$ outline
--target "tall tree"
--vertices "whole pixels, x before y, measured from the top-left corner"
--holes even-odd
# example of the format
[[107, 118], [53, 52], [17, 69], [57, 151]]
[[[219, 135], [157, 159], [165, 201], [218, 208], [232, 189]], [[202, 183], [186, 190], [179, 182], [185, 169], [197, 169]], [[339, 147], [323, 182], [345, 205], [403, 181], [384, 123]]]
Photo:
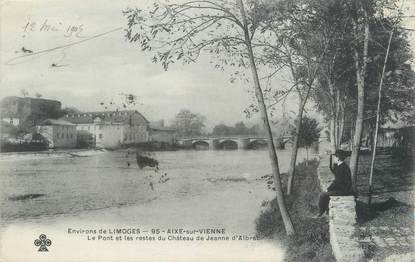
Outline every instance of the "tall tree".
[[205, 126], [204, 121], [205, 123], [205, 117], [199, 114], [193, 113], [189, 110], [185, 109], [182, 109], [175, 117], [175, 118], [172, 125], [176, 130], [179, 137], [187, 137], [198, 136], [202, 134], [203, 133], [203, 129]]
[[325, 36], [330, 43], [330, 47], [327, 51], [321, 67], [319, 71], [316, 83], [316, 88], [312, 89], [311, 97], [315, 103], [317, 110], [325, 116], [329, 126], [329, 136], [331, 144], [331, 149], [333, 152], [338, 149], [343, 137], [345, 121], [351, 116], [346, 114], [352, 111], [351, 96], [350, 90], [354, 87], [353, 60], [350, 54], [350, 44], [348, 36], [351, 30], [351, 25], [348, 13], [345, 11], [346, 7], [345, 2], [340, 0], [332, 0], [321, 3], [326, 7], [326, 11], [321, 14], [325, 22], [325, 28], [332, 33]]
[[293, 144], [289, 170], [288, 174], [287, 193], [291, 195], [296, 163], [299, 141], [298, 136], [301, 130], [301, 126], [304, 109], [309, 97], [310, 93], [326, 52], [328, 48], [331, 31], [327, 27], [326, 22], [323, 18], [322, 13], [326, 12], [324, 5], [321, 5], [320, 1], [310, 0], [298, 0], [294, 1], [281, 1], [276, 4], [276, 18], [268, 22], [268, 26], [273, 30], [278, 41], [278, 46], [264, 42], [263, 44], [267, 46], [268, 56], [268, 62], [278, 67], [282, 65], [286, 67], [291, 74], [291, 78], [293, 83], [293, 90], [297, 92], [299, 102], [296, 117], [294, 121], [296, 132], [293, 133]]
[[230, 127], [224, 124], [219, 124], [214, 127], [212, 131], [212, 135], [221, 136], [227, 136], [232, 134], [232, 127]]
[[357, 177], [359, 154], [362, 139], [364, 114], [365, 98], [365, 81], [368, 62], [369, 34], [370, 34], [368, 9], [367, 2], [359, 1], [352, 1], [350, 8], [352, 14], [353, 32], [355, 42], [352, 47], [355, 66], [357, 89], [357, 111], [352, 147], [352, 152], [350, 160], [350, 166], [352, 177], [354, 191], [357, 191], [356, 185]]
[[285, 206], [284, 199], [281, 186], [280, 171], [279, 172], [278, 158], [276, 152], [269, 120], [266, 106], [264, 100], [264, 98], [260, 83], [254, 55], [252, 47], [252, 37], [254, 32], [250, 33], [247, 20], [243, 2], [242, 0], [239, 0], [239, 6], [242, 17], [244, 37], [244, 42], [246, 46], [249, 59], [250, 67], [252, 71], [252, 76], [254, 80], [255, 93], [258, 103], [260, 110], [261, 116], [268, 139], [269, 156], [271, 160], [274, 177], [274, 182], [276, 186], [277, 200], [280, 210], [285, 226], [288, 235], [294, 234], [294, 228], [291, 220]]
[[280, 171], [270, 126], [267, 108], [264, 101], [264, 96], [258, 72], [258, 58], [262, 49], [254, 49], [253, 43], [254, 39], [267, 37], [270, 33], [264, 25], [263, 21], [273, 18], [272, 8], [261, 8], [267, 4], [260, 1], [246, 1], [245, 4], [242, 0], [230, 1], [221, 0], [215, 1], [195, 0], [197, 1], [186, 1], [179, 3], [154, 4], [152, 10], [148, 13], [138, 9], [127, 9], [124, 13], [128, 19], [128, 25], [126, 37], [132, 42], [139, 42], [142, 50], [155, 51], [154, 62], [160, 62], [167, 71], [169, 64], [180, 59], [186, 63], [195, 62], [204, 50], [216, 61], [215, 67], [220, 69], [226, 66], [237, 68], [243, 72], [246, 68], [251, 70], [251, 75], [249, 79], [252, 83], [254, 92], [268, 141], [268, 148], [273, 174], [278, 204], [285, 228], [288, 235], [294, 234], [294, 228], [286, 207], [281, 186]]
[[241, 121], [236, 123], [235, 124], [233, 128], [233, 133], [236, 135], [246, 135], [250, 132], [249, 131], [245, 124]]
[[353, 137], [351, 165], [354, 169], [354, 182], [358, 171], [358, 154], [362, 139], [362, 133], [374, 125], [376, 104], [378, 97], [378, 88], [383, 65], [383, 58], [387, 47], [391, 29], [396, 26], [398, 29], [393, 36], [390, 50], [392, 59], [387, 63], [385, 82], [382, 97], [381, 119], [382, 121], [408, 118], [414, 107], [413, 73], [409, 65], [411, 57], [405, 31], [399, 25], [401, 21], [398, 16], [390, 14], [395, 12], [399, 13], [398, 1], [376, 1], [372, 0], [362, 1], [347, 0], [349, 1], [331, 0], [325, 3], [332, 11], [324, 15], [329, 21], [329, 25], [333, 26], [336, 30], [322, 68], [319, 72], [317, 84], [318, 88], [313, 89], [312, 96], [318, 110], [324, 114], [330, 127], [330, 136], [333, 150], [337, 149], [342, 141], [349, 137]]

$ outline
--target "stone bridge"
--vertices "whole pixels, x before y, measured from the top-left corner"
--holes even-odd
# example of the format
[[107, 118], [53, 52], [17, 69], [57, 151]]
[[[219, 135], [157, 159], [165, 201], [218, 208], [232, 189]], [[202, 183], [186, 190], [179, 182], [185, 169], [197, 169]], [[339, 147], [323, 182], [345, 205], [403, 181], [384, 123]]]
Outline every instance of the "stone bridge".
[[[185, 138], [177, 139], [178, 144], [183, 146], [187, 148], [198, 149], [212, 150], [231, 149], [254, 149], [260, 147], [266, 147], [268, 139], [264, 137], [235, 136], [231, 137], [203, 137]], [[292, 142], [292, 136], [285, 136], [283, 137], [274, 138], [274, 143], [277, 148], [284, 148], [286, 143]]]

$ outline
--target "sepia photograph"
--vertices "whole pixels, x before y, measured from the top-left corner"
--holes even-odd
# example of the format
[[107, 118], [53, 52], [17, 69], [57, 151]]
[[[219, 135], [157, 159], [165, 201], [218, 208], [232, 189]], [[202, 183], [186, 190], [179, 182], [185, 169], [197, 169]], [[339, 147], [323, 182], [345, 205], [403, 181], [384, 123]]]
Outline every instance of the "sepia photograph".
[[0, 262], [105, 262], [170, 261], [174, 262], [213, 261], [233, 262], [292, 261], [306, 262], [415, 261], [415, 0], [30, 0], [0, 0]]

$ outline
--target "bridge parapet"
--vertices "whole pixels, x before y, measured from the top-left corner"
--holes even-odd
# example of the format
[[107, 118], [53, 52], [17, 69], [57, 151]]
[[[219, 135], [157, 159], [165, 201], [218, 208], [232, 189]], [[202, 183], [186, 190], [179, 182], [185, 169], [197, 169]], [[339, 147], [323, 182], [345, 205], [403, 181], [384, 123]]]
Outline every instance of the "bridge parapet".
[[[202, 137], [186, 138], [176, 139], [179, 144], [189, 148], [194, 148], [196, 143], [200, 144], [205, 143], [209, 148], [211, 150], [221, 149], [223, 147], [223, 143], [228, 142], [232, 142], [236, 144], [238, 149], [248, 149], [253, 143], [262, 141], [265, 142], [269, 139], [265, 137], [243, 136], [234, 136], [230, 137]], [[274, 143], [277, 148], [283, 148], [285, 144], [291, 140], [292, 136], [285, 136], [281, 137], [274, 137]]]

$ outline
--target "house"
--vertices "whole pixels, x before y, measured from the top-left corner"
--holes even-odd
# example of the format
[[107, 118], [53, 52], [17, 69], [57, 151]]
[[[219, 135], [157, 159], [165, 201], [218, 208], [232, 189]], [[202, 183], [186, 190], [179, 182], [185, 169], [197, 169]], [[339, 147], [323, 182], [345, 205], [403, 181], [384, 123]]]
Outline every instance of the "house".
[[379, 132], [378, 136], [377, 147], [395, 147], [410, 148], [414, 146], [415, 140], [415, 126], [408, 125], [401, 121], [394, 122], [396, 123], [388, 122], [386, 123], [379, 128]]
[[[414, 145], [415, 141], [415, 126], [406, 123], [398, 119], [399, 120], [389, 121], [380, 126], [378, 130], [377, 147], [380, 148], [410, 148]], [[368, 123], [367, 122], [364, 126], [362, 137], [362, 146], [369, 148], [373, 148], [375, 128]]]
[[142, 114], [135, 110], [127, 110], [123, 111], [110, 111], [88, 112], [65, 115], [62, 119], [76, 125], [76, 130], [79, 132], [87, 132], [91, 134], [93, 138], [94, 144], [96, 147], [105, 148], [113, 148], [118, 147], [123, 144], [129, 144], [147, 142], [149, 141], [149, 132], [148, 128], [149, 122]]
[[36, 126], [37, 131], [44, 139], [49, 145], [49, 148], [72, 148], [76, 147], [77, 141], [77, 136], [76, 125], [64, 120], [60, 119], [59, 120], [53, 119], [46, 119]]
[[176, 137], [177, 139], [176, 133], [176, 129], [164, 126], [164, 121], [157, 121], [159, 122], [151, 123], [149, 126], [149, 134], [150, 138], [149, 141], [166, 143], [172, 145], [176, 143]]

